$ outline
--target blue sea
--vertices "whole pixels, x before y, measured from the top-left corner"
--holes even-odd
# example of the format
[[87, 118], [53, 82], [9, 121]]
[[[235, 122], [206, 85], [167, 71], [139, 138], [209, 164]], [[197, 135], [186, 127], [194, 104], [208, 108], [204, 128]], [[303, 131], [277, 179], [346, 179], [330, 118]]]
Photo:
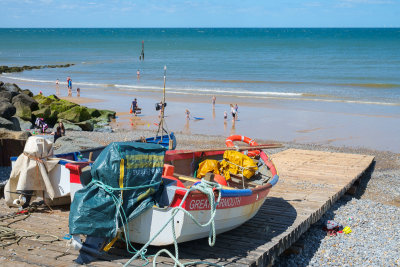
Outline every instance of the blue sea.
[[[71, 68], [43, 69], [1, 75], [10, 79], [41, 83], [54, 83], [57, 78], [65, 84], [67, 75], [72, 78], [74, 86], [92, 86], [109, 90], [132, 91], [138, 90], [155, 91], [162, 90], [163, 84], [164, 66], [167, 66], [166, 76], [168, 92], [195, 95], [239, 96], [257, 99], [269, 98], [337, 102], [345, 102], [375, 105], [400, 105], [400, 28], [204, 28], [130, 29], [118, 28], [62, 29], [50, 28], [28, 29], [4, 29], [0, 30], [0, 65], [17, 66], [75, 63]], [[139, 59], [142, 48], [142, 40], [144, 44], [144, 60]], [[140, 81], [136, 76], [136, 71], [140, 70]]]

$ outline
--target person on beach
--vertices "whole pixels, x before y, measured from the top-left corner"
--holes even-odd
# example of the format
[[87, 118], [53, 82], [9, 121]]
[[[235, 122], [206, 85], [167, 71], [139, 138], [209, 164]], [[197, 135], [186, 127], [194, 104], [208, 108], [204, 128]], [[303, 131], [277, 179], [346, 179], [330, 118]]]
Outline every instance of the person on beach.
[[139, 81], [140, 77], [140, 70], [138, 68], [137, 73], [137, 78]]
[[189, 120], [190, 120], [190, 112], [187, 108], [185, 112], [186, 116], [186, 119]]
[[62, 127], [58, 126], [57, 125], [56, 132], [53, 132], [50, 134], [54, 135], [54, 139], [53, 143], [55, 143], [57, 139], [61, 137], [62, 135], [61, 128]]
[[59, 126], [57, 127], [60, 127], [62, 136], [65, 136], [65, 129], [64, 125], [62, 121], [59, 121]]
[[224, 120], [226, 121], [228, 116], [227, 113], [227, 111], [224, 111]]
[[135, 97], [134, 102], [133, 100], [130, 108], [131, 109], [133, 114], [135, 115], [133, 116], [137, 116], [137, 109], [138, 107], [137, 100]]
[[56, 95], [59, 95], [60, 94], [59, 87], [59, 80], [57, 77], [56, 82]]
[[214, 110], [215, 107], [216, 98], [214, 95], [212, 98], [212, 104]]
[[72, 97], [72, 79], [69, 77], [68, 76], [67, 82], [68, 86], [67, 84], [68, 90], [68, 96], [71, 97]]
[[230, 104], [232, 118], [234, 122], [236, 119], [236, 110], [234, 106], [232, 105], [234, 104]]
[[77, 97], [80, 97], [80, 88], [77, 88]]

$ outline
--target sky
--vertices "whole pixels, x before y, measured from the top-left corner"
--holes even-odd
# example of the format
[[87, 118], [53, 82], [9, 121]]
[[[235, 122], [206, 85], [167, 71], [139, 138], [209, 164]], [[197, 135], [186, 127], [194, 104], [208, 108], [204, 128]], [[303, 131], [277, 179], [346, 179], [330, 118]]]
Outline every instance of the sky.
[[400, 27], [400, 0], [268, 0], [226, 0], [110, 0], [0, 0], [0, 28], [13, 27], [127, 27], [131, 28], [152, 27], [290, 27]]

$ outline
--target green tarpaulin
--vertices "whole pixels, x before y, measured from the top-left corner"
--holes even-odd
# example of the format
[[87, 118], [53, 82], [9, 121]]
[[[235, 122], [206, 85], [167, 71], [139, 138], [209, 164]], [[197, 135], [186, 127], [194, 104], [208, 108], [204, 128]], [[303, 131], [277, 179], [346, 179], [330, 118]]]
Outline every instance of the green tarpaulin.
[[[160, 185], [165, 153], [165, 148], [160, 145], [134, 142], [115, 142], [106, 147], [101, 153], [93, 164], [91, 171], [93, 182], [76, 193], [73, 200], [69, 217], [69, 224], [70, 234], [82, 234], [97, 237], [102, 237], [111, 238], [115, 236], [118, 230], [123, 224], [118, 215], [115, 199], [119, 199], [122, 193], [122, 208], [129, 222], [148, 208], [155, 204], [153, 197]], [[121, 185], [125, 188], [136, 188], [134, 189], [120, 191]], [[106, 186], [114, 188], [119, 190], [111, 190]]]

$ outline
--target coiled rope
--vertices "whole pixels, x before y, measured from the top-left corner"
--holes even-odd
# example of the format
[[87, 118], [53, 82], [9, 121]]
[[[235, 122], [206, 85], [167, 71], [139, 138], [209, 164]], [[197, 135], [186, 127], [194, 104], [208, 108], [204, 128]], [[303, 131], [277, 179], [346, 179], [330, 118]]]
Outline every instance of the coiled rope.
[[[0, 247], [5, 247], [20, 242], [23, 238], [27, 238], [30, 240], [42, 242], [49, 242], [49, 243], [61, 240], [57, 236], [49, 234], [41, 234], [33, 231], [22, 229], [14, 229], [10, 227], [11, 224], [27, 219], [30, 215], [30, 213], [15, 213], [13, 214], [7, 215], [0, 218], [0, 222], [4, 223], [3, 222], [10, 219], [14, 219], [13, 221], [0, 225]], [[42, 236], [47, 236], [49, 239], [41, 239]]]
[[[176, 238], [174, 218], [179, 211], [182, 211], [200, 227], [205, 227], [210, 225], [210, 229], [208, 241], [210, 246], [214, 246], [216, 238], [215, 222], [216, 208], [221, 198], [220, 192], [216, 202], [215, 199], [214, 190], [220, 191], [223, 187], [219, 184], [202, 179], [201, 182], [188, 189], [179, 206], [172, 209], [170, 218], [160, 229], [140, 250], [136, 250], [130, 242], [128, 220], [125, 212], [122, 206], [122, 194], [114, 194], [114, 191], [124, 191], [150, 187], [161, 183], [161, 181], [147, 185], [131, 187], [124, 187], [114, 188], [97, 180], [93, 180], [87, 185], [89, 186], [93, 184], [101, 188], [111, 196], [113, 201], [116, 206], [116, 214], [120, 219], [123, 225], [122, 227], [127, 250], [130, 253], [135, 253], [134, 256], [123, 266], [128, 266], [131, 262], [139, 257], [146, 262], [143, 266], [149, 264], [148, 256], [146, 256], [147, 248], [151, 243], [168, 225], [171, 222], [175, 251], [175, 257], [167, 249], [162, 249], [155, 254], [153, 260], [153, 266], [156, 266], [156, 258], [162, 253], [168, 254], [174, 261], [176, 266], [184, 267], [183, 266], [204, 263], [215, 266], [220, 266], [213, 263], [198, 261], [200, 262], [191, 262], [183, 264], [179, 262], [179, 252]], [[210, 217], [209, 221], [203, 224], [199, 222], [186, 210], [182, 206], [189, 194], [196, 190], [197, 190], [207, 195], [210, 205]]]

